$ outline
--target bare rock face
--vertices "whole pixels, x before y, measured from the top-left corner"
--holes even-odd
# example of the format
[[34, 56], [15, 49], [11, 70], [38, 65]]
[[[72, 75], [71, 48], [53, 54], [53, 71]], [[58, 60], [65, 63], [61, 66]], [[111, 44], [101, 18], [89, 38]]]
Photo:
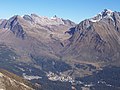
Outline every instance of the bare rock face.
[[[81, 22], [77, 25], [73, 22], [69, 20], [65, 20], [56, 16], [55, 16], [51, 18], [35, 15], [37, 14], [25, 15], [22, 17], [17, 15], [7, 20], [0, 20], [0, 68], [3, 68], [21, 76], [26, 77], [34, 83], [37, 83], [38, 87], [42, 83], [43, 87], [47, 89], [44, 90], [48, 90], [47, 87], [51, 88], [50, 90], [56, 89], [56, 85], [58, 87], [64, 87], [65, 90], [70, 90], [64, 82], [70, 82], [75, 81], [76, 77], [82, 77], [90, 75], [104, 67], [104, 65], [107, 66], [113, 65], [118, 66], [120, 65], [120, 59], [119, 61], [120, 55], [120, 13], [115, 11], [115, 12], [106, 9], [94, 17], [89, 19], [87, 19]], [[54, 80], [59, 81], [61, 82], [53, 82], [51, 81], [56, 81]], [[1, 77], [2, 76], [4, 75], [0, 73]], [[0, 79], [4, 81], [4, 78]], [[51, 85], [53, 86], [55, 87], [51, 87]]]
[[20, 22], [22, 21], [22, 18], [19, 16], [17, 15], [13, 17], [8, 20], [3, 20], [1, 23], [0, 27], [1, 29], [10, 30], [16, 35], [14, 36], [24, 39], [25, 35], [25, 33], [22, 26]]
[[65, 48], [63, 52], [65, 53], [62, 53], [67, 55], [65, 57], [70, 55], [70, 56], [72, 55], [74, 59], [83, 60], [83, 61], [98, 62], [113, 62], [111, 61], [119, 62], [120, 54], [120, 22], [120, 16], [119, 12], [115, 12], [108, 10], [105, 9], [104, 11], [93, 18], [89, 19], [87, 19], [83, 21], [79, 24], [75, 28], [73, 36], [68, 40], [68, 43]]
[[6, 45], [11, 48], [14, 48], [15, 52], [21, 57], [20, 61], [24, 61], [33, 62], [31, 59], [32, 56], [36, 56], [36, 57], [40, 56], [53, 58], [55, 59], [59, 59], [63, 58], [63, 60], [66, 59], [76, 60], [81, 61], [100, 62], [120, 62], [118, 61], [120, 54], [120, 13], [115, 11], [115, 12], [106, 9], [94, 17], [89, 19], [87, 19], [81, 22], [77, 25], [71, 21], [69, 20], [65, 20], [56, 16], [55, 16], [51, 18], [39, 16], [35, 14], [27, 15], [22, 16], [24, 17], [18, 16], [19, 15], [14, 16], [8, 20], [0, 20], [0, 29], [1, 27], [0, 34], [0, 43], [4, 43]]
[[23, 17], [16, 15], [11, 18], [8, 20], [1, 20], [0, 23], [0, 28], [1, 28], [0, 32], [2, 36], [0, 36], [0, 42], [3, 43], [4, 43], [12, 48], [16, 48], [15, 49], [19, 54], [21, 56], [29, 58], [29, 56], [30, 54], [45, 56], [56, 58], [57, 56], [54, 54], [60, 51], [62, 47], [61, 42], [62, 42], [70, 37], [70, 35], [65, 33], [69, 28], [75, 25], [76, 24], [69, 20], [65, 20], [61, 18], [55, 17], [51, 18], [39, 16], [34, 14], [30, 14], [32, 15], [24, 15]]
[[[65, 62], [60, 60], [59, 53], [63, 48], [64, 47], [63, 43], [65, 39], [66, 40], [71, 37], [71, 35], [65, 32], [67, 31], [76, 24], [69, 20], [65, 20], [61, 18], [55, 17], [51, 18], [39, 16], [34, 14], [30, 14], [32, 15], [24, 15], [23, 17], [16, 15], [7, 20], [0, 20], [0, 68], [3, 68], [18, 75], [22, 76], [26, 75], [27, 78], [32, 77], [32, 79], [30, 79], [32, 82], [37, 83], [38, 87], [42, 83], [38, 81], [42, 81], [43, 87], [47, 88], [44, 86], [47, 81], [48, 84], [49, 80], [45, 77], [47, 77], [47, 73], [49, 73], [49, 71], [56, 72], [66, 71], [72, 68], [71, 67], [71, 66], [66, 63]], [[41, 80], [35, 78], [33, 78], [37, 76], [38, 78], [39, 76]], [[44, 80], [44, 84], [43, 82]]]

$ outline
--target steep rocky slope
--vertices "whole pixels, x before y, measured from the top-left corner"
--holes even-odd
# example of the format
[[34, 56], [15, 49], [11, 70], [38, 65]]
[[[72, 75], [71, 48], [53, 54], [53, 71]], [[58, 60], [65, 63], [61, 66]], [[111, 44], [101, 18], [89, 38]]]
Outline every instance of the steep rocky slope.
[[[77, 90], [82, 90], [82, 88], [86, 88], [90, 89], [91, 87], [96, 90], [96, 86], [109, 88], [114, 87], [119, 90], [119, 83], [117, 80], [116, 85], [113, 83], [109, 83], [109, 79], [111, 82], [115, 82], [114, 79], [119, 76], [120, 54], [120, 13], [105, 9], [104, 11], [92, 18], [84, 20], [77, 25], [71, 21], [62, 19], [55, 16], [51, 18], [39, 16], [34, 14], [29, 15], [25, 15], [22, 17], [17, 15], [12, 17], [8, 20], [1, 19], [0, 22], [0, 67], [5, 69], [18, 75], [22, 76], [26, 79], [31, 81], [31, 82], [41, 86], [45, 90], [69, 90], [74, 87], [79, 89]], [[104, 76], [105, 72], [112, 73], [117, 72], [117, 75], [112, 80], [109, 75], [108, 79], [105, 75]], [[113, 72], [108, 72], [110, 68]], [[98, 85], [100, 81], [100, 86]]]
[[[31, 16], [27, 15], [23, 16], [24, 17], [18, 16], [19, 15], [14, 16], [8, 20], [2, 20], [1, 23], [0, 28], [1, 28], [0, 32], [1, 36], [0, 37], [0, 41], [1, 43], [5, 43], [8, 46], [15, 49], [20, 55], [26, 57], [28, 60], [29, 58], [28, 54], [33, 54], [37, 56], [37, 55], [46, 56], [56, 57], [55, 55], [56, 53], [54, 52], [58, 52], [62, 46], [61, 43], [63, 41], [69, 38], [70, 36], [69, 34], [65, 34], [66, 31], [71, 27], [75, 25], [74, 23], [69, 20], [64, 20], [60, 18], [56, 17], [50, 18], [38, 16], [34, 14], [29, 15]], [[58, 45], [53, 45], [56, 43]]]
[[18, 76], [16, 76], [16, 75], [9, 72], [5, 70], [1, 69], [0, 70], [0, 90], [35, 90], [35, 86], [33, 89], [33, 85], [29, 84], [31, 83], [22, 78]]
[[[50, 18], [38, 16], [34, 14], [30, 14], [32, 15], [26, 15], [22, 17], [17, 15], [14, 16], [8, 20], [4, 20], [4, 19], [0, 21], [0, 67], [5, 69], [18, 75], [22, 76], [26, 79], [30, 80], [34, 83], [40, 84], [40, 86], [42, 82], [42, 87], [47, 87], [43, 85], [47, 85], [48, 87], [49, 78], [48, 80], [47, 73], [48, 75], [49, 71], [54, 72], [62, 72], [71, 69], [71, 66], [66, 63], [64, 62], [66, 61], [61, 61], [60, 57], [58, 56], [59, 50], [60, 52], [63, 47], [63, 46], [62, 42], [70, 37], [71, 35], [67, 33], [64, 33], [67, 31], [76, 24], [69, 20], [65, 20], [61, 18], [56, 17]], [[62, 82], [61, 85], [62, 87]]]
[[64, 49], [62, 53], [62, 54], [65, 58], [72, 59], [70, 58], [80, 61], [85, 61], [97, 63], [104, 63], [108, 64], [113, 63], [111, 64], [115, 63], [119, 65], [120, 63], [120, 28], [120, 14], [119, 12], [115, 12], [105, 9], [105, 10], [93, 18], [89, 19], [87, 19], [81, 22], [75, 27], [73, 36], [67, 41], [68, 43]]

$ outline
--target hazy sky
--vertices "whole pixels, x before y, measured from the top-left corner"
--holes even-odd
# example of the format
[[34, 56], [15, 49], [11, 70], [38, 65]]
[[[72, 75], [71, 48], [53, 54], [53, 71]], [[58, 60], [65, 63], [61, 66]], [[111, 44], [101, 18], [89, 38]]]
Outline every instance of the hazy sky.
[[100, 12], [105, 8], [117, 11], [120, 11], [120, 0], [0, 0], [0, 18], [8, 18], [12, 16], [18, 14], [16, 15], [21, 15], [34, 13], [42, 16], [46, 16], [51, 17], [55, 15], [57, 15], [59, 17], [72, 20], [72, 21], [77, 22], [77, 23], [86, 18], [89, 18], [95, 15]]

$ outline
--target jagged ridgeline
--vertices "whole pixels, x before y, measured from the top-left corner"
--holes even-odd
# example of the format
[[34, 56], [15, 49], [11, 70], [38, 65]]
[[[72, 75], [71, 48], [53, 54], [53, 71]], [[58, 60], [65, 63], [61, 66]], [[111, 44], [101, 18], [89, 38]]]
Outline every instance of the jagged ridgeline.
[[[39, 16], [35, 14], [27, 15], [22, 16], [16, 15], [7, 20], [2, 18], [0, 21], [0, 67], [21, 76], [35, 84], [42, 87], [45, 90], [71, 90], [71, 88], [75, 88], [79, 90], [85, 89], [98, 90], [95, 88], [99, 86], [99, 87], [106, 90], [112, 88], [116, 90], [119, 90], [119, 79], [116, 77], [119, 77], [120, 55], [120, 12], [113, 11], [105, 9], [105, 10], [95, 16], [95, 17], [81, 21], [78, 25], [71, 21], [63, 19], [56, 16], [50, 18], [43, 16]], [[110, 75], [107, 79], [104, 73], [107, 72], [113, 74], [117, 73], [114, 79], [109, 79], [113, 77]], [[116, 84], [114, 84], [114, 80], [116, 80]], [[108, 71], [112, 69], [112, 72]], [[113, 83], [109, 83], [109, 81], [112, 82]]]

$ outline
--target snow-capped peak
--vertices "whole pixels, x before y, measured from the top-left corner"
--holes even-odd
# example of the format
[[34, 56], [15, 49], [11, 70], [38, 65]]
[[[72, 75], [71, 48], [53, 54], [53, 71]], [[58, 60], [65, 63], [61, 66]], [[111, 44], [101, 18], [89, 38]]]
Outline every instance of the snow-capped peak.
[[104, 9], [103, 13], [102, 11], [101, 13], [102, 17], [107, 16], [111, 16], [113, 13], [114, 12], [108, 9]]
[[56, 16], [51, 17], [51, 19], [55, 19], [59, 18], [55, 15]]
[[104, 11], [103, 11], [95, 16], [95, 17], [88, 19], [92, 22], [97, 22], [104, 18], [109, 18], [113, 20], [112, 15], [113, 15], [113, 11], [108, 9], [104, 9]]

